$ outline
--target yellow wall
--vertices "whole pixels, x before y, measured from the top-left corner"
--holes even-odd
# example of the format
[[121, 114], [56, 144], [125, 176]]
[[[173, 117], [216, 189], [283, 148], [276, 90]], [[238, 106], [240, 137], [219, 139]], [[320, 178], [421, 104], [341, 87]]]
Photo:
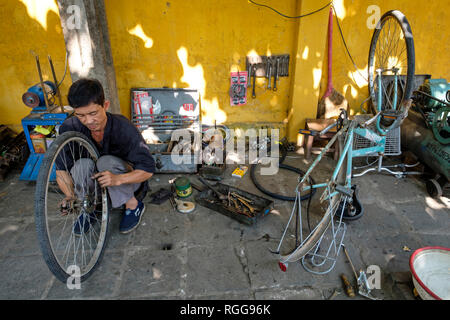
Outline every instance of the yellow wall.
[[[416, 0], [412, 1], [396, 0], [370, 1], [371, 0], [352, 1], [346, 0], [338, 10], [341, 25], [348, 46], [357, 65], [363, 73], [367, 73], [368, 56], [370, 41], [373, 31], [366, 28], [366, 21], [369, 16], [366, 12], [368, 5], [377, 4], [381, 10], [381, 14], [389, 10], [398, 9], [406, 16], [412, 29], [415, 47], [415, 74], [430, 74], [435, 78], [445, 78], [450, 82], [450, 69], [448, 65], [450, 58], [450, 44], [448, 40], [450, 27], [450, 14], [447, 9], [450, 4], [450, 0], [430, 1], [422, 1]], [[335, 53], [333, 60], [334, 83], [336, 88], [345, 94], [353, 109], [357, 111], [361, 102], [368, 96], [367, 84], [355, 75], [357, 81], [353, 81], [350, 72], [355, 70], [346, 54], [335, 24], [334, 43]]]
[[[293, 54], [298, 22], [285, 19], [274, 13], [241, 0], [215, 1], [207, 0], [131, 1], [109, 0], [105, 3], [122, 113], [130, 115], [130, 87], [160, 87], [164, 86], [180, 88], [192, 87], [199, 89], [202, 99], [202, 114], [204, 123], [217, 123], [285, 122], [289, 101], [290, 78], [280, 78], [277, 92], [266, 90], [266, 79], [257, 78], [256, 98], [252, 99], [251, 92], [247, 95], [248, 103], [244, 106], [230, 106], [229, 90], [230, 86], [230, 72], [240, 70], [244, 72], [246, 55], [252, 53], [260, 55], [279, 54]], [[289, 15], [296, 15], [296, 0], [275, 1], [277, 9]]]
[[[288, 136], [291, 141], [298, 141], [297, 130], [304, 127], [304, 118], [315, 117], [317, 104], [326, 87], [326, 47], [328, 8], [301, 20], [284, 18], [266, 8], [259, 7], [242, 0], [213, 1], [209, 0], [189, 0], [140, 1], [105, 0], [109, 31], [122, 113], [130, 117], [130, 87], [195, 87], [202, 93], [203, 122], [211, 123], [215, 120], [228, 124], [263, 123], [288, 124]], [[20, 125], [20, 121], [31, 110], [22, 103], [21, 97], [28, 87], [39, 82], [33, 56], [29, 53], [30, 48], [40, 55], [45, 79], [52, 79], [46, 56], [51, 53], [58, 77], [63, 75], [65, 49], [56, 0], [8, 0], [0, 2], [0, 72], [0, 124]], [[347, 44], [360, 72], [366, 75], [368, 53], [372, 31], [365, 25], [369, 15], [366, 11], [369, 5], [378, 5], [382, 14], [391, 9], [399, 9], [406, 15], [412, 27], [415, 44], [417, 74], [427, 73], [450, 80], [448, 31], [450, 26], [448, 8], [450, 0], [435, 1], [411, 0], [335, 0], [334, 2]], [[266, 90], [266, 79], [258, 79], [255, 100], [249, 92], [247, 105], [231, 107], [229, 101], [230, 71], [245, 70], [245, 56], [252, 53], [263, 55], [289, 53], [291, 57], [289, 78], [280, 78], [277, 92]], [[360, 104], [368, 95], [367, 84], [355, 70], [344, 49], [338, 30], [335, 17], [333, 43], [333, 87], [345, 95], [354, 113], [359, 111]], [[309, 0], [254, 0], [269, 5], [288, 15], [296, 15], [310, 12], [326, 4], [328, 0], [313, 1]], [[61, 89], [65, 100], [71, 81], [68, 73]]]
[[[372, 13], [366, 13], [370, 4], [379, 6], [381, 15], [390, 10], [398, 9], [407, 17], [412, 29], [415, 47], [415, 74], [431, 74], [433, 78], [444, 78], [450, 81], [450, 69], [447, 64], [450, 59], [450, 45], [448, 38], [450, 27], [450, 14], [447, 9], [450, 4], [449, 0], [430, 1], [412, 0], [357, 0], [335, 0], [334, 3], [346, 43], [360, 72], [367, 78], [368, 55], [373, 30], [367, 28], [367, 21]], [[317, 102], [324, 93], [327, 85], [327, 69], [326, 44], [328, 16], [328, 10], [326, 10], [307, 22], [306, 18], [301, 21], [298, 51], [297, 55], [301, 56], [305, 46], [314, 47], [314, 52], [309, 51], [310, 60], [304, 60], [297, 58], [297, 62], [301, 64], [296, 70], [302, 71], [295, 76], [295, 86], [299, 91], [294, 90], [289, 122], [289, 137], [291, 141], [298, 141], [302, 139], [296, 134], [299, 128], [304, 128], [304, 120], [309, 117], [314, 117], [316, 113]], [[333, 87], [345, 96], [349, 103], [353, 113], [359, 113], [361, 103], [369, 96], [367, 83], [356, 70], [346, 52], [334, 16], [333, 35], [333, 64], [332, 75]], [[302, 1], [302, 13], [319, 6], [319, 1]], [[323, 76], [320, 82], [319, 95], [315, 86], [314, 75], [322, 65]], [[314, 56], [319, 54], [321, 58]]]
[[[294, 55], [295, 61], [295, 72], [292, 78], [292, 87], [290, 107], [288, 111], [288, 139], [301, 145], [302, 141], [302, 135], [297, 135], [298, 129], [304, 128], [304, 123], [306, 118], [315, 118], [316, 114], [318, 98], [320, 93], [320, 82], [322, 78], [322, 70], [324, 67], [324, 60], [327, 32], [329, 12], [329, 7], [315, 14], [301, 18], [296, 47], [298, 52]], [[304, 15], [314, 11], [323, 6], [330, 1], [324, 0], [319, 1], [303, 1], [300, 14]]]
[[[64, 72], [65, 46], [59, 15], [58, 8], [55, 0], [1, 0], [0, 5], [0, 123], [9, 125], [16, 131], [22, 131], [20, 121], [32, 110], [22, 102], [22, 96], [29, 87], [39, 82], [39, 78], [34, 57], [29, 51], [32, 50], [39, 55], [44, 80], [53, 80], [47, 57], [50, 53], [54, 66], [58, 81], [61, 81]], [[70, 74], [68, 69], [66, 77], [61, 87], [63, 103], [67, 103], [67, 92], [71, 82]]]

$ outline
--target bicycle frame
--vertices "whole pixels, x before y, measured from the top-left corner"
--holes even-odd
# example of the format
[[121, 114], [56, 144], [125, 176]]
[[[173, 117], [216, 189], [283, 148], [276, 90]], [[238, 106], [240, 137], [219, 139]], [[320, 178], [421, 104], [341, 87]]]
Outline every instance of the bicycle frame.
[[[280, 267], [286, 271], [287, 263], [302, 259], [303, 266], [312, 273], [321, 274], [329, 272], [334, 266], [345, 236], [346, 226], [342, 219], [347, 202], [351, 202], [353, 197], [352, 182], [352, 166], [353, 158], [367, 156], [373, 154], [383, 155], [385, 151], [386, 139], [386, 134], [392, 126], [384, 131], [380, 125], [382, 96], [381, 83], [381, 71], [379, 71], [378, 84], [380, 89], [378, 93], [378, 113], [371, 119], [360, 125], [357, 120], [342, 119], [343, 126], [333, 137], [323, 149], [310, 166], [305, 174], [300, 180], [296, 188], [296, 198], [294, 206], [276, 252], [279, 254], [281, 245], [298, 206], [297, 212], [300, 223], [300, 245], [296, 245], [296, 249], [287, 255], [280, 255]], [[320, 198], [321, 203], [328, 201], [328, 207], [321, 221], [307, 237], [303, 239], [301, 212], [300, 193], [320, 188], [325, 188]], [[337, 140], [340, 145], [344, 137], [343, 147], [340, 151], [340, 156], [329, 181], [308, 186], [306, 184], [312, 172], [326, 153]], [[373, 146], [353, 150], [354, 135], [359, 135], [374, 144]], [[318, 251], [327, 230], [331, 230], [331, 242], [325, 255], [319, 255]], [[317, 267], [323, 267], [327, 261], [332, 262], [322, 272], [314, 271], [306, 266], [305, 257], [311, 255], [311, 263]], [[375, 120], [377, 132], [366, 127]], [[397, 96], [397, 79], [395, 71], [394, 95]], [[344, 197], [337, 200], [331, 200], [340, 194]], [[338, 222], [333, 223], [335, 215], [339, 218]], [[329, 126], [324, 131], [330, 130], [333, 126]], [[305, 245], [309, 241], [314, 242], [313, 244]], [[320, 258], [322, 261], [316, 262], [316, 258]], [[393, 99], [395, 107], [397, 99]], [[342, 172], [345, 172], [345, 177], [342, 177]], [[338, 206], [342, 203], [342, 209]], [[379, 160], [379, 170], [381, 165]]]
[[[366, 128], [356, 127], [358, 123], [354, 120], [346, 120], [342, 129], [340, 129], [324, 148], [311, 165], [296, 187], [296, 194], [298, 195], [302, 192], [307, 192], [313, 189], [326, 188], [320, 198], [320, 202], [329, 201], [335, 196], [341, 193], [346, 197], [343, 201], [348, 201], [347, 199], [352, 196], [351, 184], [352, 172], [352, 159], [356, 157], [361, 157], [376, 152], [383, 153], [385, 146], [385, 137], [379, 135], [375, 132]], [[319, 183], [309, 186], [305, 185], [308, 180], [311, 173], [321, 160], [327, 151], [346, 131], [345, 142], [336, 166], [332, 174], [330, 181], [323, 183]], [[376, 144], [375, 146], [356, 150], [353, 150], [352, 142], [355, 134], [360, 135]], [[297, 196], [297, 199], [277, 250], [278, 253], [282, 243], [294, 215], [296, 206], [299, 208], [298, 214], [301, 218], [301, 206]], [[280, 262], [284, 264], [298, 260], [305, 255], [297, 255], [298, 250], [294, 250], [293, 252], [285, 256], [280, 256]], [[345, 232], [345, 225], [342, 221], [343, 208], [339, 215], [339, 221], [336, 228], [332, 222], [327, 228], [331, 225], [331, 229], [334, 238], [337, 233], [339, 233], [342, 227]], [[332, 216], [336, 215], [336, 210], [332, 206], [337, 204], [329, 204], [323, 219], [330, 219], [330, 215]], [[345, 181], [343, 185], [337, 183], [338, 174], [345, 165]], [[300, 240], [303, 244], [310, 238], [303, 239], [300, 225]], [[332, 246], [330, 245], [326, 256], [319, 256], [325, 259], [329, 259], [328, 254]], [[334, 250], [337, 258], [340, 246]], [[337, 241], [333, 240], [331, 244], [335, 246]], [[333, 260], [333, 267], [335, 262], [335, 258], [329, 258]], [[316, 228], [310, 233], [313, 234]], [[343, 233], [341, 243], [343, 239]]]
[[[353, 120], [348, 120], [347, 124], [344, 124], [343, 128], [337, 132], [335, 136], [331, 139], [311, 165], [306, 173], [302, 178], [297, 186], [296, 191], [307, 191], [313, 188], [331, 187], [332, 185], [336, 183], [336, 179], [340, 171], [346, 157], [347, 157], [346, 170], [345, 187], [349, 188], [351, 187], [352, 167], [352, 159], [358, 157], [363, 157], [375, 153], [384, 154], [386, 138], [367, 128], [357, 127], [356, 128], [357, 122]], [[343, 150], [340, 151], [340, 156], [336, 166], [332, 174], [331, 180], [327, 183], [321, 183], [310, 186], [302, 187], [305, 183], [314, 169], [328, 150], [345, 131], [347, 131], [346, 138], [344, 144]], [[354, 150], [352, 145], [354, 136], [355, 134], [359, 135], [372, 142], [375, 143], [375, 146]], [[327, 197], [326, 199], [336, 194], [336, 191]], [[300, 185], [301, 190], [298, 189]]]
[[[376, 120], [376, 128], [378, 132], [366, 128], [367, 124], [373, 121], [373, 119], [368, 120], [362, 127], [357, 127], [357, 121], [344, 119], [345, 122], [343, 126], [329, 142], [311, 165], [299, 184], [301, 187], [307, 180], [311, 172], [321, 160], [323, 156], [343, 133], [347, 131], [344, 147], [340, 152], [340, 156], [329, 183], [317, 184], [309, 187], [305, 187], [302, 191], [306, 191], [312, 188], [319, 188], [329, 186], [335, 182], [338, 174], [342, 166], [346, 156], [348, 156], [346, 166], [346, 178], [345, 187], [349, 188], [351, 187], [352, 165], [352, 159], [358, 157], [364, 157], [374, 153], [383, 154], [385, 153], [386, 133], [393, 127], [394, 123], [387, 129], [381, 128], [380, 122], [381, 118], [380, 114], [383, 98], [383, 94], [381, 89], [382, 85], [382, 70], [378, 70], [378, 87], [380, 88], [378, 91], [378, 100]], [[373, 146], [356, 150], [353, 150], [352, 146], [354, 135], [354, 133], [376, 144]], [[397, 105], [397, 73], [394, 69], [394, 99], [393, 105]], [[334, 192], [330, 197], [334, 195]]]

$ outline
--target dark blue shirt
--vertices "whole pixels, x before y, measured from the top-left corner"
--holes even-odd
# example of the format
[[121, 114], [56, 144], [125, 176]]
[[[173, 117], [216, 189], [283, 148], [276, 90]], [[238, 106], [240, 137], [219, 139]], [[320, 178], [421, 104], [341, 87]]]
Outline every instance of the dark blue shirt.
[[[155, 162], [146, 143], [138, 129], [124, 116], [107, 112], [107, 121], [104, 133], [102, 144], [97, 144], [91, 135], [90, 130], [81, 123], [79, 119], [75, 116], [70, 117], [64, 121], [59, 130], [59, 134], [69, 131], [75, 131], [80, 132], [90, 139], [97, 148], [101, 156], [106, 155], [113, 155], [129, 163], [135, 170], [138, 169], [151, 173], [155, 173]], [[56, 161], [57, 169], [66, 167], [60, 163], [60, 156]], [[74, 164], [70, 164], [69, 169]]]

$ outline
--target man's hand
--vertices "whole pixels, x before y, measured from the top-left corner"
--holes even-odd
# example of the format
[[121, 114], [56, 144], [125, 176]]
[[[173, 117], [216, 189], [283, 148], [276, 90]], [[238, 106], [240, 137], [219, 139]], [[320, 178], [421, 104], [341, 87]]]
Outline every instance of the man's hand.
[[74, 196], [68, 196], [70, 197], [65, 197], [65, 198], [61, 200], [59, 204], [60, 208], [61, 215], [64, 216], [73, 212], [73, 204], [76, 199]]
[[104, 171], [96, 174], [91, 178], [96, 179], [102, 188], [104, 187], [117, 186], [121, 185], [123, 183], [121, 183], [119, 175], [114, 174], [109, 171]]

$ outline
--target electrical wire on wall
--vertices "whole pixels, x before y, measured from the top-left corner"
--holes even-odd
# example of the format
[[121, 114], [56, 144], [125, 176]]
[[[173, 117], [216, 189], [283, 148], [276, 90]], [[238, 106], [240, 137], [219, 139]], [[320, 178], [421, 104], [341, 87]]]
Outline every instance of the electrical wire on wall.
[[[303, 15], [295, 16], [289, 16], [278, 11], [270, 6], [258, 3], [252, 0], [247, 0], [251, 3], [257, 6], [264, 7], [273, 11], [281, 16], [285, 18], [292, 19], [297, 19], [306, 17], [319, 12], [330, 6], [334, 12], [335, 16], [337, 17], [336, 11], [333, 5], [333, 1], [331, 1], [324, 6], [316, 10]], [[294, 201], [296, 197], [291, 197], [273, 193], [265, 189], [257, 180], [255, 174], [256, 169], [256, 165], [252, 164], [250, 167], [250, 173], [251, 179], [254, 183], [257, 188], [262, 192], [269, 195], [274, 198], [283, 200], [288, 201]], [[359, 70], [349, 50], [346, 42], [338, 19], [336, 19], [339, 31], [340, 36], [344, 45], [346, 52], [356, 70], [365, 81], [368, 82], [367, 77], [362, 74]], [[287, 169], [302, 175], [305, 173], [298, 168], [292, 167], [282, 163], [287, 155], [286, 154], [280, 159], [279, 166], [280, 168]], [[311, 188], [311, 192], [307, 194], [301, 198], [302, 201], [308, 199], [307, 212], [309, 217], [309, 208], [311, 199], [314, 194], [315, 190]], [[310, 176], [310, 185], [314, 184], [313, 180]], [[360, 107], [362, 110], [362, 105], [369, 99], [367, 98]], [[355, 79], [351, 79], [355, 82], [356, 83]], [[309, 226], [309, 220], [308, 223]]]
[[[356, 70], [365, 81], [368, 82], [368, 80], [359, 70], [349, 50], [344, 37], [343, 34], [339, 21], [339, 19], [336, 19], [336, 20], [340, 35], [347, 53], [352, 63]], [[332, 8], [336, 17], [337, 17], [337, 14], [334, 6], [332, 6]]]
[[[285, 18], [292, 19], [297, 19], [302, 18], [319, 12], [331, 5], [332, 8], [336, 17], [337, 17], [336, 11], [332, 1], [331, 1], [324, 6], [316, 10], [306, 14], [297, 16], [289, 16], [278, 11], [270, 6], [254, 2], [253, 0], [247, 0], [251, 3], [255, 5], [267, 8], [271, 10]], [[341, 38], [345, 48], [347, 54], [356, 70], [363, 79], [367, 82], [369, 82], [368, 81], [367, 77], [362, 74], [359, 70], [349, 50], [342, 31], [339, 21], [339, 19], [336, 19], [336, 20]], [[352, 78], [353, 82], [357, 83], [354, 78], [353, 80]]]
[[251, 0], [247, 0], [251, 3], [255, 5], [267, 8], [286, 18], [293, 19], [302, 18], [316, 13], [326, 8], [330, 5], [332, 5], [333, 1], [331, 1], [324, 6], [314, 11], [303, 15], [297, 16], [289, 16], [282, 13], [267, 5], [257, 3]]

